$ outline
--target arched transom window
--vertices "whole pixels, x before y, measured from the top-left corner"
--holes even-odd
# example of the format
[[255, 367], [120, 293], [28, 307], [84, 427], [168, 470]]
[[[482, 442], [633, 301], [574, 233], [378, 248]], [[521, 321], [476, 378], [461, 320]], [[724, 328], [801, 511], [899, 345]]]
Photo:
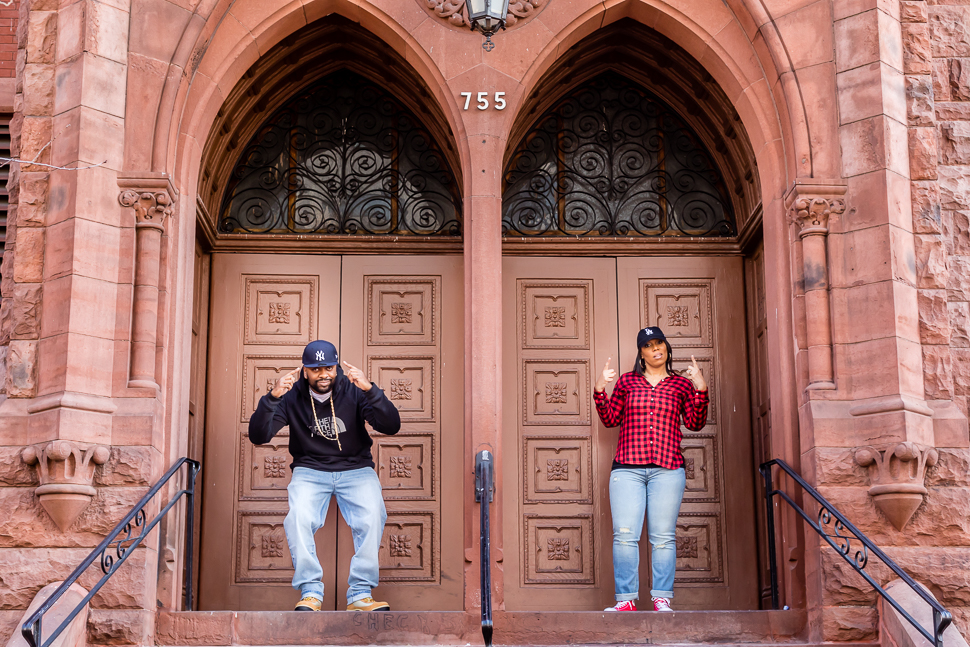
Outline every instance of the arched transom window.
[[383, 89], [352, 72], [342, 69], [301, 90], [278, 109], [251, 139], [232, 172], [219, 217], [220, 233], [291, 233], [405, 235], [461, 234], [461, 198], [455, 177], [436, 142], [414, 114]]
[[660, 99], [617, 73], [609, 72], [596, 77], [556, 103], [528, 131], [509, 160], [504, 175], [502, 232], [508, 236], [736, 236], [735, 220], [722, 175], [694, 131]]

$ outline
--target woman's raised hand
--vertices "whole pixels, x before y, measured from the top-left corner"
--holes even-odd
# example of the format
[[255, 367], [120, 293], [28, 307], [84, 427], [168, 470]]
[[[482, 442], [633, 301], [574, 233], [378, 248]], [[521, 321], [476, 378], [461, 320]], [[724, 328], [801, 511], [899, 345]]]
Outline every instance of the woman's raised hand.
[[593, 387], [596, 392], [601, 392], [605, 391], [606, 385], [614, 380], [616, 375], [616, 371], [610, 368], [611, 358], [610, 356], [605, 364], [601, 375]]
[[707, 386], [706, 381], [701, 370], [698, 365], [693, 355], [691, 357], [692, 363], [693, 364], [686, 369], [686, 375], [692, 382], [696, 390], [701, 391], [707, 391]]

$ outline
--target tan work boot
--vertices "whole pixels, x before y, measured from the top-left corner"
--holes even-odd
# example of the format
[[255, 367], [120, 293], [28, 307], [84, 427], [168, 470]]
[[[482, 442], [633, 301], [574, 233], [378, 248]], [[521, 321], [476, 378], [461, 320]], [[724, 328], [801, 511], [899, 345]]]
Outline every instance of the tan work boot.
[[322, 601], [315, 597], [309, 596], [302, 597], [295, 607], [295, 611], [320, 611], [322, 606]]
[[347, 606], [347, 611], [389, 611], [390, 607], [388, 603], [375, 601], [372, 597], [368, 597], [355, 601]]

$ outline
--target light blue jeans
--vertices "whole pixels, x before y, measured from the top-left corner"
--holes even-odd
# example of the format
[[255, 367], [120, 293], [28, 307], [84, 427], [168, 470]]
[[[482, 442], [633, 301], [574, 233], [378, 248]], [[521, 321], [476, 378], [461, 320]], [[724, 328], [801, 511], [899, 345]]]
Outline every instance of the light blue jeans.
[[315, 551], [314, 534], [324, 525], [331, 497], [335, 495], [339, 510], [352, 531], [355, 553], [350, 563], [347, 597], [348, 604], [371, 596], [371, 590], [379, 584], [379, 548], [387, 515], [382, 495], [382, 488], [376, 472], [370, 467], [346, 471], [327, 472], [295, 466], [288, 489], [289, 511], [284, 521], [284, 528], [295, 571], [292, 584], [304, 597], [309, 596], [323, 600], [324, 589], [322, 581], [323, 571]]
[[651, 597], [672, 598], [676, 564], [676, 524], [686, 484], [685, 470], [681, 468], [674, 470], [658, 468], [621, 468], [612, 470], [610, 480], [610, 495], [613, 529], [613, 558], [616, 601], [635, 600], [639, 598], [639, 543], [645, 512], [647, 516], [649, 540], [651, 544], [652, 586]]

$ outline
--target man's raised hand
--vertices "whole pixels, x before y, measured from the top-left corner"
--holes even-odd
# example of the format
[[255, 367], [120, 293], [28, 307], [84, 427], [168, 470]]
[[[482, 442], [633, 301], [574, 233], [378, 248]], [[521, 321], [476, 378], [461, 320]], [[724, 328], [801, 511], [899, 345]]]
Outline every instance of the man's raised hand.
[[693, 355], [691, 357], [692, 364], [687, 368], [686, 373], [687, 377], [692, 381], [696, 390], [701, 391], [707, 391], [707, 386], [706, 381], [701, 370], [698, 365]]
[[277, 382], [271, 393], [275, 398], [281, 398], [284, 394], [288, 392], [299, 378], [299, 373], [303, 366], [299, 366], [282, 376]]
[[594, 386], [594, 391], [601, 392], [605, 391], [606, 385], [615, 379], [616, 371], [610, 368], [611, 357], [609, 357], [604, 367], [601, 375]]
[[372, 386], [371, 382], [367, 379], [362, 371], [345, 361], [343, 363], [346, 374], [350, 382], [365, 392], [369, 391]]

